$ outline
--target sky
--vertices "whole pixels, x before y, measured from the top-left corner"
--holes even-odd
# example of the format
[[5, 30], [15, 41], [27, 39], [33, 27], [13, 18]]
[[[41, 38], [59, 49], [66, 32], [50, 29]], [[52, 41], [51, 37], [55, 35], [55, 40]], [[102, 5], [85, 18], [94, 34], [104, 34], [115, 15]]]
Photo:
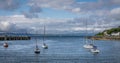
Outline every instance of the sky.
[[[51, 34], [65, 34], [84, 33], [86, 30], [86, 26], [87, 28], [87, 30], [92, 33], [94, 29], [95, 32], [99, 32], [104, 30], [107, 29], [120, 26], [120, 5], [120, 0], [0, 0], [0, 32], [21, 32], [36, 33], [36, 31], [41, 34], [43, 34], [43, 27], [46, 26], [46, 33]], [[87, 27], [86, 25], [87, 22]]]

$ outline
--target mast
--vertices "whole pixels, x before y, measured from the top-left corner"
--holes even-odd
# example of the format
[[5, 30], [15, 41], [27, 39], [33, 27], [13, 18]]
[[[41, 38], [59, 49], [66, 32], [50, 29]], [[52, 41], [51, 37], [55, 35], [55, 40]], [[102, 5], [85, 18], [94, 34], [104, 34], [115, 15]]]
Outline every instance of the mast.
[[7, 35], [5, 35], [5, 41], [7, 41]]
[[34, 52], [37, 54], [41, 53], [40, 52], [40, 49], [38, 48], [37, 39], [36, 37], [36, 48]]
[[[96, 21], [94, 26], [93, 24], [93, 34], [94, 36], [95, 32]], [[93, 45], [95, 41], [93, 37], [92, 41]]]
[[44, 44], [45, 36], [45, 24], [44, 26], [44, 31], [43, 42]]
[[[8, 46], [7, 42], [6, 42], [2, 45], [6, 48], [8, 47]], [[5, 34], [4, 40], [7, 41], [7, 34]]]
[[37, 44], [37, 37], [36, 40], [36, 49], [38, 47]]
[[[36, 41], [36, 50], [38, 47], [37, 42], [37, 38], [35, 39]], [[37, 30], [36, 33], [37, 35]]]
[[86, 44], [88, 43], [87, 38], [88, 33], [87, 32], [87, 26], [88, 28], [87, 24], [87, 20], [85, 20], [86, 22], [86, 38], [85, 36], [86, 40], [86, 42], [85, 40]]
[[5, 35], [4, 40], [7, 41], [7, 32], [5, 32]]

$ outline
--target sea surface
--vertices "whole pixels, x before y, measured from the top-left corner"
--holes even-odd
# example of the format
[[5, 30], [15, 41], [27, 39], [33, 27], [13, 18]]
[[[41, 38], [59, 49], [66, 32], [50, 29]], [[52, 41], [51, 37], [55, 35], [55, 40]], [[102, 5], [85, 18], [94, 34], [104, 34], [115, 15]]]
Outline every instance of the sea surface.
[[[26, 40], [8, 41], [5, 42], [8, 42], [9, 46], [8, 48], [4, 48], [3, 45], [3, 44], [5, 41], [0, 41], [0, 63], [120, 63], [120, 41], [106, 40], [95, 40], [94, 44], [97, 46], [100, 51], [100, 53], [99, 54], [95, 54], [91, 53], [88, 49], [83, 48], [83, 46], [85, 43], [85, 38], [83, 37], [47, 37], [45, 38], [45, 42], [48, 46], [48, 49], [43, 49], [41, 46], [43, 41], [43, 37], [32, 37], [32, 39], [30, 40], [24, 41]], [[37, 39], [39, 48], [40, 48], [40, 54], [35, 54], [34, 51], [36, 43], [35, 39]], [[90, 44], [93, 41], [89, 39], [88, 40]]]

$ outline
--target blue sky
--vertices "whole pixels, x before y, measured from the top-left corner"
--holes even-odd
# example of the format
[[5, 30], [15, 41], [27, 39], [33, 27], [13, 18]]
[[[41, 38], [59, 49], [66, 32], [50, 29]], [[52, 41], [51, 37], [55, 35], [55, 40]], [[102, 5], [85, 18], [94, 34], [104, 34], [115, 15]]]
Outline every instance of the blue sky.
[[[61, 10], [48, 8], [42, 8], [42, 13], [38, 14], [40, 15], [40, 17], [46, 18], [44, 17], [58, 18], [71, 18], [79, 16], [80, 15], [77, 15], [73, 13], [69, 12], [65, 10]], [[21, 14], [21, 12], [24, 12], [22, 11], [27, 12], [28, 12], [30, 8], [29, 5], [28, 7], [26, 3], [30, 1], [28, 0], [19, 0], [19, 2], [21, 5], [22, 6], [17, 9], [11, 11], [5, 10], [0, 10], [0, 15], [3, 16], [12, 15], [17, 14]], [[97, 0], [74, 0], [77, 2], [97, 2]], [[64, 17], [63, 15], [64, 13]], [[42, 15], [42, 16], [41, 17], [41, 15]], [[57, 15], [57, 16], [56, 17], [56, 15]]]
[[0, 0], [0, 25], [4, 27], [0, 27], [0, 31], [5, 32], [3, 31], [12, 32], [16, 32], [31, 31], [31, 33], [34, 33], [36, 31], [41, 31], [40, 33], [42, 32], [41, 30], [43, 29], [43, 25], [46, 25], [49, 34], [50, 33], [64, 33], [62, 34], [69, 33], [81, 33], [85, 31], [86, 30], [86, 26], [85, 22], [87, 21], [89, 26], [87, 30], [91, 31], [92, 33], [93, 28], [96, 27], [96, 32], [102, 31], [102, 30], [110, 28], [119, 26], [120, 20], [120, 18], [117, 16], [120, 16], [120, 1], [118, 0], [106, 0], [108, 1], [102, 0]]

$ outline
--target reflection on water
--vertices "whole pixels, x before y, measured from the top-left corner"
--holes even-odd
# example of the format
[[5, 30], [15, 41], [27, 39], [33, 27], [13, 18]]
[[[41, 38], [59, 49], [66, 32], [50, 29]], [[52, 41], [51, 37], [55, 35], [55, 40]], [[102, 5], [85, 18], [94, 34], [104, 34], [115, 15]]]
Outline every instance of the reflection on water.
[[[35, 45], [35, 41], [34, 39], [26, 41], [8, 41], [9, 45], [9, 49], [8, 47], [7, 49], [3, 47], [3, 45], [4, 41], [0, 41], [0, 63], [120, 63], [120, 59], [119, 61], [120, 55], [120, 42], [118, 41], [106, 41], [102, 40], [98, 41], [95, 41], [95, 45], [97, 45], [101, 52], [98, 54], [94, 54], [89, 52], [89, 50], [83, 48], [84, 43], [85, 45], [84, 38], [80, 37], [47, 37], [45, 42], [46, 42], [49, 48], [48, 49], [44, 49], [41, 47], [42, 43], [42, 39], [43, 38], [39, 37], [38, 44], [40, 48], [41, 52], [40, 54], [36, 54], [34, 53]], [[90, 39], [89, 41], [91, 41]]]

